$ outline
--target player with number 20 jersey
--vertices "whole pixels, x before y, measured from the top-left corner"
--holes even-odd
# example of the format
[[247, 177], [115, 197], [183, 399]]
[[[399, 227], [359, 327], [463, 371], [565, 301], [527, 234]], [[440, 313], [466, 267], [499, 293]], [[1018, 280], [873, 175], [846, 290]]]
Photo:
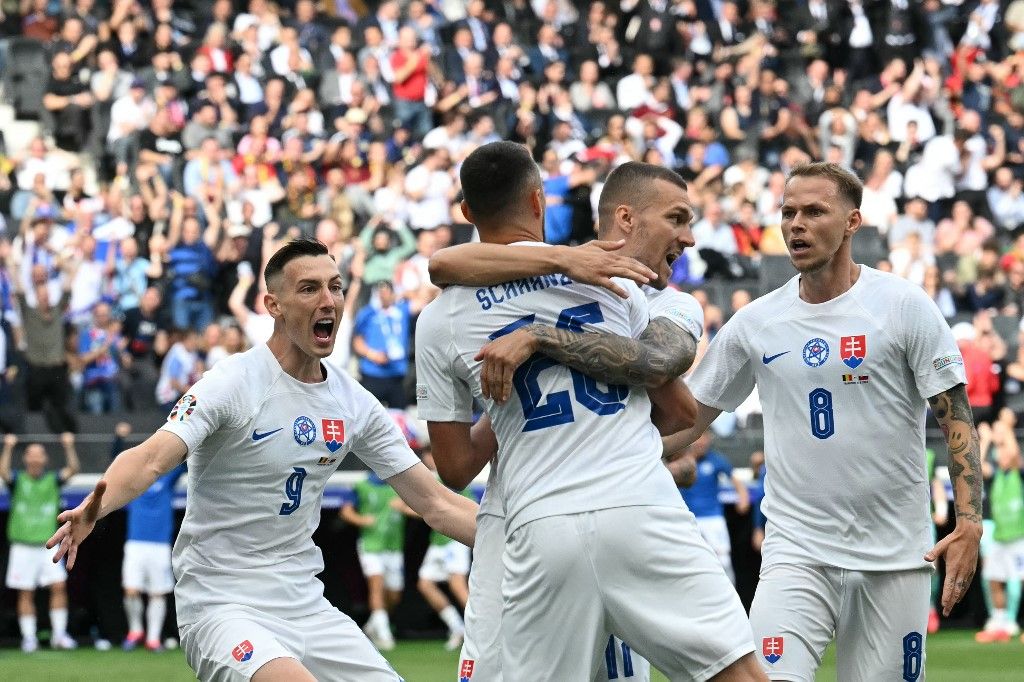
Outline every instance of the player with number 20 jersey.
[[486, 343], [525, 324], [538, 323], [578, 331], [590, 328], [636, 338], [647, 328], [650, 317], [646, 296], [631, 282], [620, 282], [631, 294], [625, 302], [602, 288], [579, 284], [560, 274], [480, 288], [450, 287], [423, 311], [417, 326], [417, 363], [420, 416], [432, 422], [471, 422], [473, 397], [484, 400], [500, 449], [481, 507], [481, 515], [503, 502], [506, 538], [503, 587], [505, 610], [502, 621], [503, 673], [506, 679], [592, 680], [611, 631], [632, 644], [656, 667], [670, 673], [722, 668], [751, 651], [750, 633], [737, 598], [710, 549], [703, 542], [661, 459], [661, 439], [650, 419], [651, 404], [645, 391], [601, 383], [539, 355], [530, 359], [516, 372], [514, 396], [502, 405], [481, 396], [477, 351]]

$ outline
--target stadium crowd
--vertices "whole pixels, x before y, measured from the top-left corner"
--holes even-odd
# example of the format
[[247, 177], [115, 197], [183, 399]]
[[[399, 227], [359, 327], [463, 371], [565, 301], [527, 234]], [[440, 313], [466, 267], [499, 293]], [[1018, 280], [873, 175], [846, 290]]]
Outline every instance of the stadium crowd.
[[[672, 285], [694, 293], [705, 308], [705, 343], [736, 309], [777, 283], [785, 253], [779, 204], [787, 171], [812, 159], [841, 163], [864, 179], [864, 227], [854, 242], [857, 261], [894, 272], [924, 287], [954, 326], [968, 368], [970, 399], [979, 421], [992, 423], [1024, 386], [1024, 344], [1017, 340], [1024, 307], [1024, 0], [489, 0], [172, 2], [24, 0], [0, 3], [0, 61], [7, 103], [38, 112], [42, 134], [30, 140], [4, 139], [0, 159], [0, 423], [6, 433], [22, 431], [23, 408], [42, 412], [53, 433], [79, 432], [78, 415], [170, 408], [201, 373], [226, 356], [267, 340], [273, 321], [262, 306], [263, 268], [280, 243], [299, 235], [318, 238], [336, 259], [347, 288], [345, 327], [335, 352], [383, 404], [401, 410], [412, 404], [414, 318], [437, 293], [426, 270], [433, 252], [474, 235], [459, 208], [458, 167], [478, 145], [505, 138], [527, 144], [543, 170], [547, 241], [577, 245], [593, 238], [596, 201], [605, 176], [624, 160], [641, 160], [673, 167], [685, 178], [698, 216], [692, 230], [697, 244], [674, 263]], [[758, 409], [756, 395], [736, 413], [741, 427]], [[719, 435], [733, 434], [738, 419], [725, 415], [714, 426]]]

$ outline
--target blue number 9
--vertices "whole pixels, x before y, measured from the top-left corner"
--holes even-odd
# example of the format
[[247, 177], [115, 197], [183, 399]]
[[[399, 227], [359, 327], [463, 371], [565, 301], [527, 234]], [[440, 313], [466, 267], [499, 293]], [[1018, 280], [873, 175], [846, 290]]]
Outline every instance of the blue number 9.
[[284, 493], [289, 501], [281, 505], [279, 515], [289, 515], [298, 509], [301, 502], [302, 487], [306, 472], [305, 468], [294, 467], [293, 472], [286, 481]]
[[810, 392], [809, 399], [811, 431], [814, 436], [820, 439], [826, 439], [834, 435], [834, 419], [832, 395], [829, 391], [823, 388], [817, 388]]

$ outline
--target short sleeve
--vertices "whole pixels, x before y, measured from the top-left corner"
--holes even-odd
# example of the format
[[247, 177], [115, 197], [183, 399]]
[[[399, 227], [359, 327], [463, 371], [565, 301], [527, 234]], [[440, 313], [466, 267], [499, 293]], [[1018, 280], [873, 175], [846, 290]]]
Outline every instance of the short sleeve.
[[731, 477], [733, 472], [733, 465], [724, 457], [716, 454], [716, 467], [719, 473]]
[[703, 334], [704, 316], [703, 310], [697, 300], [689, 294], [670, 289], [666, 289], [648, 299], [650, 319], [663, 318], [673, 323], [691, 335], [695, 341], [699, 341]]
[[216, 368], [208, 372], [181, 397], [167, 416], [167, 421], [160, 429], [177, 435], [185, 444], [190, 454], [210, 436], [223, 427], [235, 425], [235, 420], [248, 418], [237, 399], [237, 395], [244, 395], [246, 389], [237, 384], [244, 381], [244, 377], [230, 376]]
[[363, 427], [357, 435], [353, 448], [354, 454], [370, 467], [378, 477], [384, 480], [401, 473], [421, 461], [410, 448], [403, 433], [381, 404], [366, 392], [366, 403], [369, 407], [369, 413]]
[[900, 325], [907, 362], [914, 375], [918, 392], [922, 398], [927, 399], [960, 384], [966, 384], [967, 380], [962, 356], [948, 324], [935, 304], [923, 290], [915, 287], [910, 289], [900, 302], [894, 320]]
[[647, 295], [631, 280], [617, 278], [612, 279], [630, 295], [625, 301], [613, 294], [607, 293], [606, 298], [616, 304], [625, 305], [629, 324], [631, 338], [639, 338], [649, 324], [651, 318]]
[[749, 396], [755, 385], [754, 369], [745, 340], [742, 311], [723, 326], [711, 342], [706, 353], [697, 365], [687, 383], [697, 401], [707, 406], [726, 411], [732, 411]]
[[437, 299], [423, 310], [416, 324], [416, 396], [420, 418], [431, 422], [454, 422], [471, 423], [473, 395], [468, 370], [459, 358], [451, 336], [447, 306], [442, 293], [442, 298]]

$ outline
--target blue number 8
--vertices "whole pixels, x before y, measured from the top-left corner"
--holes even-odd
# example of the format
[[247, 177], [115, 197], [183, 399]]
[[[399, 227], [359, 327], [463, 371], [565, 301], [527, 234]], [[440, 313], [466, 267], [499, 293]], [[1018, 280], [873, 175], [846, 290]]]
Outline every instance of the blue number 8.
[[298, 509], [301, 502], [301, 498], [303, 482], [307, 472], [304, 468], [297, 467], [293, 467], [293, 472], [286, 481], [284, 493], [289, 501], [281, 505], [279, 515], [289, 515]]
[[903, 664], [903, 679], [907, 682], [916, 682], [919, 678], [922, 671], [923, 645], [923, 638], [921, 634], [917, 632], [911, 632], [903, 638], [904, 661]]
[[834, 435], [834, 420], [832, 394], [824, 388], [817, 388], [810, 392], [809, 399], [811, 431], [814, 436], [820, 439], [826, 439]]
[[[539, 385], [539, 375], [547, 368], [560, 366], [556, 361], [541, 355], [534, 355], [515, 371], [513, 378], [513, 385], [520, 400], [525, 420], [523, 432], [539, 430], [575, 421], [569, 391], [550, 392], [545, 403], [540, 403], [543, 393]], [[628, 386], [609, 384], [607, 391], [601, 390], [596, 380], [570, 367], [575, 398], [577, 402], [598, 415], [609, 415], [625, 409], [625, 401], [629, 393]], [[582, 324], [605, 321], [598, 302], [563, 309], [556, 323], [556, 328], [582, 333]], [[534, 322], [536, 315], [528, 315], [491, 334], [488, 339], [493, 340]]]

